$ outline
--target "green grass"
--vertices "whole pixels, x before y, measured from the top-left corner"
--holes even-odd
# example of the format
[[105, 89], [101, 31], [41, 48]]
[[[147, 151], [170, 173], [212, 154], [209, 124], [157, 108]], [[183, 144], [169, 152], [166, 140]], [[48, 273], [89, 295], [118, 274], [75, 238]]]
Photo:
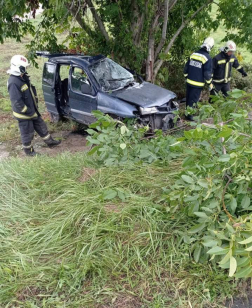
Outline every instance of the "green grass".
[[[71, 156], [67, 154], [55, 158], [41, 157], [30, 160], [13, 159], [0, 164], [0, 287], [0, 307], [44, 307], [48, 308], [63, 307], [75, 308], [84, 307], [150, 307], [188, 308], [222, 307], [219, 303], [233, 290], [234, 285], [228, 282], [226, 275], [212, 266], [194, 263], [189, 254], [188, 246], [181, 241], [185, 229], [189, 228], [191, 222], [180, 213], [169, 213], [162, 187], [169, 187], [175, 179], [174, 175], [180, 166], [180, 162], [175, 160], [171, 166], [163, 167], [152, 166], [120, 169], [114, 168], [100, 168], [83, 154]], [[109, 200], [104, 199], [109, 189], [118, 189], [124, 192], [127, 198], [123, 201], [117, 198]], [[83, 175], [86, 181], [82, 181]]]

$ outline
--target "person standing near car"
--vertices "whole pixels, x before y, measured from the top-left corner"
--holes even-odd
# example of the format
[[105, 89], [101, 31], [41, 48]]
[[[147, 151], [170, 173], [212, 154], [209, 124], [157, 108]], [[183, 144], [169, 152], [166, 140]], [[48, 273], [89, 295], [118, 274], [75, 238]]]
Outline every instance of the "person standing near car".
[[236, 44], [232, 41], [228, 41], [224, 47], [222, 48], [220, 53], [213, 58], [213, 88], [210, 94], [215, 95], [220, 92], [227, 97], [228, 95], [227, 91], [230, 91], [230, 85], [232, 69], [233, 68], [237, 69], [241, 73], [244, 78], [247, 74], [239, 63], [237, 59], [234, 55], [236, 51]]
[[[187, 86], [186, 93], [186, 107], [195, 107], [200, 98], [201, 92], [206, 82], [209, 86], [211, 90], [212, 86], [212, 60], [209, 54], [214, 45], [214, 39], [208, 36], [204, 41], [199, 50], [191, 55], [185, 66], [184, 71], [184, 76], [186, 79]], [[194, 116], [190, 115], [185, 118], [192, 121]]]
[[34, 150], [32, 145], [32, 141], [34, 137], [35, 130], [39, 135], [49, 147], [57, 146], [62, 142], [60, 141], [54, 140], [48, 132], [47, 127], [40, 114], [38, 110], [38, 102], [36, 88], [31, 84], [29, 76], [27, 74], [26, 69], [29, 65], [28, 61], [25, 56], [19, 55], [14, 55], [11, 60], [11, 64], [10, 69], [6, 72], [11, 75], [8, 80], [7, 85], [12, 107], [13, 111], [13, 116], [18, 122], [24, 153], [29, 156], [34, 156], [37, 154]]

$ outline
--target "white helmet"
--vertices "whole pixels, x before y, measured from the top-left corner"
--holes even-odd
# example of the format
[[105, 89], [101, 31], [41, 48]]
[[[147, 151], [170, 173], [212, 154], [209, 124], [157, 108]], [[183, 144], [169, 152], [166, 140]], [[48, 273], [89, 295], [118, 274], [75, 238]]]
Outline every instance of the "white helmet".
[[20, 75], [25, 73], [27, 67], [30, 65], [26, 57], [25, 57], [21, 55], [16, 55], [11, 58], [11, 64], [10, 69], [6, 72], [9, 74], [17, 76], [21, 76]]
[[224, 48], [224, 52], [226, 53], [230, 51], [235, 52], [236, 50], [236, 45], [233, 41], [229, 40], [226, 44]]
[[211, 50], [214, 46], [214, 39], [211, 37], [207, 37], [204, 41], [202, 45], [201, 44], [201, 48], [204, 48], [204, 46], [209, 53]]

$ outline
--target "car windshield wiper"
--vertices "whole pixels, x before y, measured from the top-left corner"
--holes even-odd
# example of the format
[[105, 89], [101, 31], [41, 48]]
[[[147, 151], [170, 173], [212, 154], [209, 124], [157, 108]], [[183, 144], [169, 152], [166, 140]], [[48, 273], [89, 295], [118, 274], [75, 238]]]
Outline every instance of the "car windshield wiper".
[[130, 79], [133, 77], [127, 77], [129, 78], [124, 78], [112, 79], [106, 80], [109, 81], [120, 81]]

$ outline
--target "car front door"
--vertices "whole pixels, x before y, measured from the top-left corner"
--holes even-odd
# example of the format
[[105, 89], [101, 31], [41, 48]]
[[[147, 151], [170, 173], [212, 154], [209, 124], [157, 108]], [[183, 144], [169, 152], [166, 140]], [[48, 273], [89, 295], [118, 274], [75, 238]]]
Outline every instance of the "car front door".
[[44, 64], [43, 74], [42, 83], [42, 87], [44, 98], [45, 103], [48, 111], [53, 115], [58, 115], [59, 113], [59, 107], [57, 103], [57, 101], [55, 97], [55, 84], [56, 66], [55, 64], [48, 62]]
[[88, 125], [95, 121], [95, 117], [92, 115], [92, 111], [97, 109], [97, 94], [89, 78], [87, 73], [81, 68], [77, 66], [72, 66], [70, 72], [70, 84], [69, 99], [69, 103], [71, 110], [72, 117], [77, 121]]

